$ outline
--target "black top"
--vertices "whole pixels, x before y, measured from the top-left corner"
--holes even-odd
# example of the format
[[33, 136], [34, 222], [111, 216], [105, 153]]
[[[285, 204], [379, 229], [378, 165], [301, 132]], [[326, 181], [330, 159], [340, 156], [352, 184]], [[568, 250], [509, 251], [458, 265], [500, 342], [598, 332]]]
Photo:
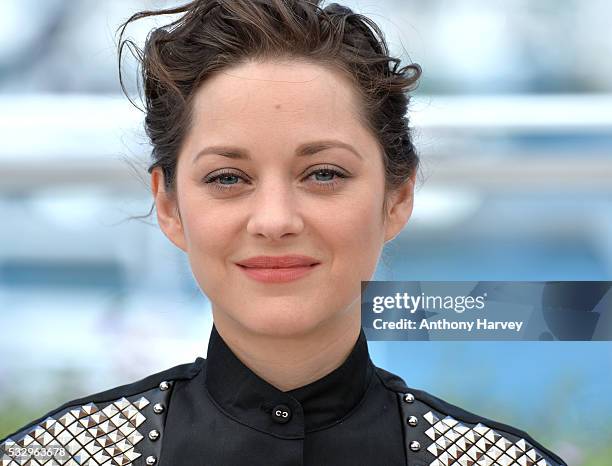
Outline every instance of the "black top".
[[[283, 392], [259, 377], [239, 360], [225, 343], [213, 325], [206, 359], [198, 358], [192, 363], [180, 365], [135, 382], [67, 403], [0, 442], [0, 466], [19, 466], [25, 458], [38, 460], [32, 464], [92, 465], [237, 466], [408, 465], [412, 466], [471, 465], [505, 466], [510, 465], [567, 466], [563, 460], [519, 429], [471, 413], [420, 390], [408, 387], [401, 378], [375, 366], [370, 358], [363, 328], [353, 349], [342, 365], [317, 381], [296, 389]], [[43, 455], [53, 455], [53, 459], [43, 463]]]
[[[263, 445], [270, 436], [286, 439], [307, 440], [302, 448], [310, 449], [311, 437], [314, 441], [317, 436], [308, 434], [333, 427], [347, 417], [363, 398], [374, 373], [374, 367], [369, 357], [366, 339], [362, 329], [355, 347], [341, 366], [317, 381], [293, 390], [283, 392], [259, 377], [239, 360], [229, 348], [213, 326], [209, 342], [206, 376], [202, 380], [213, 403], [230, 418], [234, 419], [245, 426], [266, 435], [260, 436]], [[274, 409], [280, 406], [287, 415], [279, 417]], [[194, 392], [195, 397], [199, 396], [199, 392]]]

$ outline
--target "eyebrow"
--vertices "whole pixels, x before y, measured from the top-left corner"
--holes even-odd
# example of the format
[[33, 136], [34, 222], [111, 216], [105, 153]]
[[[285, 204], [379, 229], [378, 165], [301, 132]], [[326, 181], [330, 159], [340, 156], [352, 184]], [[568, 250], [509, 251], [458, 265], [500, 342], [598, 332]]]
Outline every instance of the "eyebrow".
[[[350, 144], [334, 139], [328, 139], [324, 140], [314, 141], [300, 144], [296, 150], [295, 154], [299, 157], [309, 156], [330, 148], [338, 147], [346, 149], [363, 161], [363, 156]], [[193, 165], [202, 156], [209, 154], [215, 154], [234, 159], [242, 159], [251, 160], [248, 150], [238, 147], [223, 145], [207, 146], [199, 151], [194, 157], [192, 161]]]

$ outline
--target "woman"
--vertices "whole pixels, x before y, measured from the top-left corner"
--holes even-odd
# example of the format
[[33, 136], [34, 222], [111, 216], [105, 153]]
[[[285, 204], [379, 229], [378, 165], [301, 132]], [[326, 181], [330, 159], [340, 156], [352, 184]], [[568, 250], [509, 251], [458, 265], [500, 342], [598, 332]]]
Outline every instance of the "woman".
[[[422, 72], [416, 63], [398, 69], [399, 60], [390, 56], [382, 33], [371, 20], [335, 3], [322, 9], [317, 2], [270, 0], [195, 1], [181, 8], [137, 13], [124, 23], [121, 36], [129, 22], [152, 15], [182, 13], [180, 19], [152, 31], [141, 54], [146, 106], [146, 131], [152, 142], [154, 162], [149, 169], [158, 222], [166, 237], [187, 254], [195, 279], [212, 304], [214, 322], [206, 359], [174, 367], [136, 382], [66, 403], [4, 440], [4, 449], [23, 456], [6, 456], [2, 465], [23, 464], [17, 460], [35, 459], [32, 448], [60, 447], [53, 457], [57, 464], [194, 466], [199, 465], [557, 465], [566, 463], [522, 431], [469, 412], [407, 385], [400, 377], [372, 365], [360, 319], [360, 282], [372, 278], [383, 246], [398, 234], [411, 216], [418, 159], [411, 141], [406, 112], [409, 96]], [[123, 46], [135, 44], [120, 40], [119, 59]]]

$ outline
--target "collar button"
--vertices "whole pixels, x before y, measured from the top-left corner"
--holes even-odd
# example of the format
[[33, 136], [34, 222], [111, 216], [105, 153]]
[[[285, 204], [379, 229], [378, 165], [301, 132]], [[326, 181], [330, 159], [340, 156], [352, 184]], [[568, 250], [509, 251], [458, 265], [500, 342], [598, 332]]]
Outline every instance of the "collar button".
[[283, 424], [289, 421], [291, 417], [291, 411], [289, 407], [283, 404], [279, 404], [274, 407], [272, 411], [272, 417], [275, 422]]

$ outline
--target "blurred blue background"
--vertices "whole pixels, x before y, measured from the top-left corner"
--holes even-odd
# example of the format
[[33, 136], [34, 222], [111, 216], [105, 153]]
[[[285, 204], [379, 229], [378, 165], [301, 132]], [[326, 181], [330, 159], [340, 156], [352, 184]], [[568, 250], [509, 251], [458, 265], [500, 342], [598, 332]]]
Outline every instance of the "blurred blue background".
[[[155, 223], [155, 214], [143, 221], [125, 219], [148, 213], [152, 200], [145, 171], [150, 149], [142, 128], [142, 115], [119, 93], [114, 32], [119, 23], [140, 9], [171, 7], [179, 1], [3, 0], [0, 9], [0, 250], [0, 438], [68, 400], [141, 378], [148, 374], [205, 355], [211, 323], [208, 300], [197, 287], [183, 253], [167, 240]], [[612, 63], [611, 4], [605, 0], [416, 1], [341, 2], [372, 18], [383, 28], [393, 54], [421, 64], [425, 72], [409, 109], [416, 143], [422, 158], [422, 179], [417, 188], [414, 214], [404, 231], [385, 249], [374, 280], [612, 280]], [[369, 342], [373, 362], [404, 377], [407, 383], [482, 415], [523, 429], [574, 466], [612, 465], [612, 342]], [[139, 44], [160, 19], [136, 21], [127, 31]], [[127, 57], [124, 63], [127, 89], [137, 97], [135, 63]]]

